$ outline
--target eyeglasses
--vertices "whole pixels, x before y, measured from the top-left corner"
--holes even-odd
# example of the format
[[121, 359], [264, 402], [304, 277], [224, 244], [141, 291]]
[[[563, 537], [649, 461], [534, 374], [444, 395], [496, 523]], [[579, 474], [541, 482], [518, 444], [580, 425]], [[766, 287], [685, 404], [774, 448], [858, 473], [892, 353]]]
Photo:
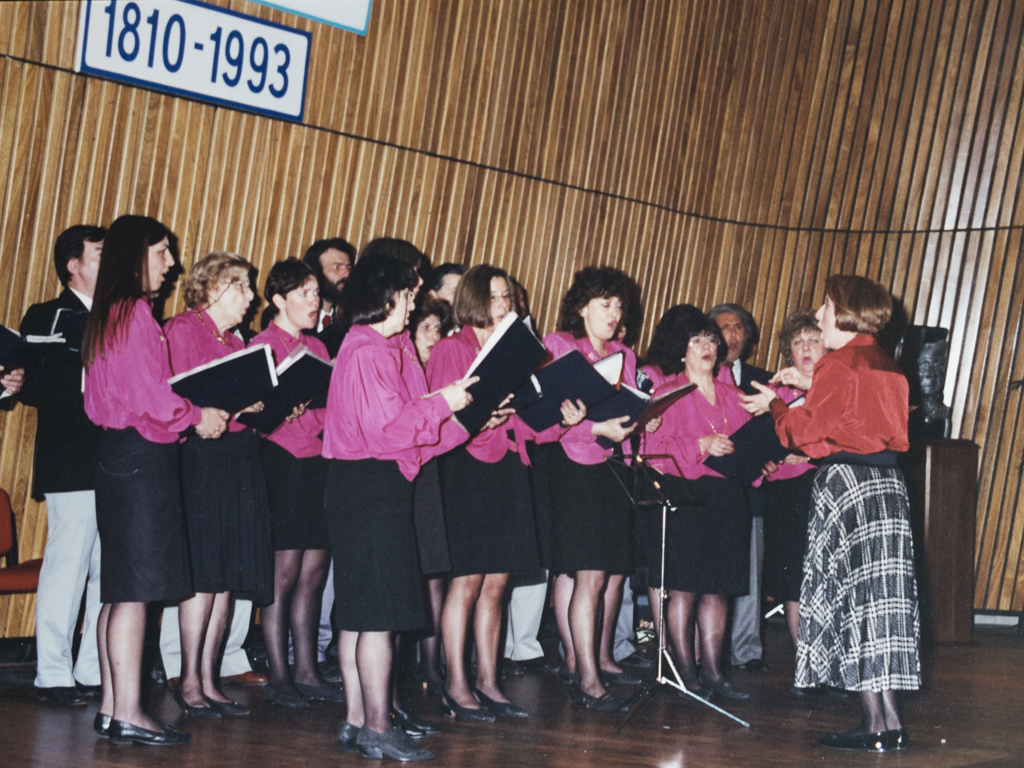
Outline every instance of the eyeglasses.
[[720, 338], [716, 336], [705, 334], [701, 334], [696, 336], [691, 337], [689, 341], [689, 345], [691, 348], [698, 349], [704, 346], [708, 346], [717, 347], [721, 342]]

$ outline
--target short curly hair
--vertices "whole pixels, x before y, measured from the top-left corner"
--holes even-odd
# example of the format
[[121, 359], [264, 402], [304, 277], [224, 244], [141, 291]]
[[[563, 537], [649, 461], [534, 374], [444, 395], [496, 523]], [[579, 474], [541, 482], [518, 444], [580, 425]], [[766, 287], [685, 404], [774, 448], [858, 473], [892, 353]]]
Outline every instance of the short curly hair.
[[786, 318], [778, 335], [783, 361], [786, 367], [794, 365], [791, 347], [792, 341], [801, 333], [805, 331], [817, 331], [820, 335], [821, 329], [817, 322], [815, 312], [810, 309], [796, 311]]
[[559, 330], [569, 332], [578, 340], [587, 336], [583, 319], [580, 313], [593, 299], [604, 298], [618, 298], [622, 303], [622, 318], [630, 317], [631, 303], [639, 293], [634, 280], [625, 273], [612, 267], [587, 267], [575, 273], [573, 282], [561, 303], [559, 325]]
[[728, 352], [728, 346], [724, 341], [716, 323], [695, 306], [687, 304], [674, 305], [664, 313], [657, 326], [644, 363], [658, 368], [666, 375], [677, 375], [685, 369], [684, 359], [691, 339], [702, 334], [713, 336], [718, 339], [716, 351], [716, 368], [725, 358]]
[[190, 309], [204, 306], [211, 301], [210, 290], [222, 281], [244, 280], [248, 284], [250, 272], [253, 268], [252, 264], [239, 254], [222, 250], [218, 250], [208, 254], [194, 264], [184, 283], [183, 290], [184, 304]]
[[454, 326], [454, 322], [451, 305], [445, 300], [428, 296], [421, 300], [410, 314], [408, 327], [413, 339], [420, 324], [430, 316], [436, 316], [440, 322], [442, 338], [447, 336]]

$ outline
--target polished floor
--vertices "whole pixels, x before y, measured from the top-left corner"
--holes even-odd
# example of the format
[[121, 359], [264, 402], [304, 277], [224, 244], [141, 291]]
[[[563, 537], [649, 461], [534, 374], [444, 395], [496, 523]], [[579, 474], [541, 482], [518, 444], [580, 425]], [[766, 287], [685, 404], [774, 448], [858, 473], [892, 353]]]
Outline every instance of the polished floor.
[[[927, 660], [925, 689], [904, 698], [904, 718], [912, 739], [912, 749], [884, 755], [836, 752], [819, 747], [815, 740], [826, 731], [853, 726], [860, 710], [856, 700], [827, 695], [795, 696], [788, 691], [793, 664], [781, 625], [767, 628], [767, 673], [732, 672], [733, 682], [752, 693], [751, 700], [725, 707], [752, 725], [748, 729], [693, 701], [681, 699], [665, 688], [617, 734], [622, 716], [594, 714], [570, 708], [568, 688], [550, 673], [528, 673], [507, 681], [505, 690], [513, 701], [531, 711], [528, 720], [477, 726], [443, 721], [447, 733], [423, 741], [437, 753], [436, 765], [471, 768], [658, 766], [665, 768], [733, 766], [951, 766], [1024, 766], [1024, 639], [1016, 632], [978, 631], [971, 645], [936, 649]], [[254, 706], [251, 717], [198, 722], [181, 716], [166, 686], [154, 686], [149, 709], [159, 717], [194, 734], [192, 745], [181, 747], [115, 746], [95, 737], [90, 727], [97, 707], [94, 699], [85, 707], [61, 708], [37, 702], [27, 687], [0, 686], [0, 766], [140, 766], [271, 766], [305, 768], [370, 765], [362, 756], [344, 754], [334, 745], [334, 734], [344, 714], [343, 706], [319, 703], [304, 711], [286, 711], [264, 704], [260, 688], [231, 687], [230, 693]], [[438, 697], [412, 688], [405, 695], [410, 709], [441, 723]]]

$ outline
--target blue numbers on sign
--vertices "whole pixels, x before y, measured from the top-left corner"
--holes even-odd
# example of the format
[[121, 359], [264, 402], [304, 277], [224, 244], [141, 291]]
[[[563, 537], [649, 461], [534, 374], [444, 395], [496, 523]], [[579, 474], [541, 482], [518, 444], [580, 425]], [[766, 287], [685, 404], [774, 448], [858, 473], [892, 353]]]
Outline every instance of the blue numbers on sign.
[[[258, 94], [266, 87], [275, 98], [281, 99], [288, 91], [291, 54], [287, 45], [280, 43], [273, 47], [275, 61], [271, 62], [271, 53], [267, 40], [257, 35], [248, 50], [248, 64], [254, 76], [245, 82], [252, 93]], [[135, 1], [125, 2], [121, 18], [121, 30], [117, 33], [117, 0], [110, 0], [103, 12], [109, 16], [107, 28], [106, 57], [114, 55], [114, 41], [116, 36], [118, 54], [124, 61], [131, 62], [137, 58], [143, 46], [143, 40], [139, 28], [143, 22], [142, 11]], [[211, 82], [217, 83], [218, 75], [227, 86], [234, 88], [240, 83], [246, 61], [246, 44], [243, 34], [237, 30], [229, 30], [225, 40], [223, 27], [218, 27], [209, 37], [213, 44]], [[181, 69], [186, 51], [186, 31], [184, 18], [175, 12], [167, 21], [162, 38], [162, 65], [168, 72], [175, 73]], [[160, 20], [160, 9], [155, 9], [144, 21], [151, 28], [148, 37], [147, 68], [153, 68], [156, 63], [156, 53]], [[276, 79], [268, 84], [268, 72], [272, 63], [276, 68]], [[222, 45], [225, 64], [224, 72], [220, 72]], [[196, 50], [203, 50], [203, 45], [195, 43]]]

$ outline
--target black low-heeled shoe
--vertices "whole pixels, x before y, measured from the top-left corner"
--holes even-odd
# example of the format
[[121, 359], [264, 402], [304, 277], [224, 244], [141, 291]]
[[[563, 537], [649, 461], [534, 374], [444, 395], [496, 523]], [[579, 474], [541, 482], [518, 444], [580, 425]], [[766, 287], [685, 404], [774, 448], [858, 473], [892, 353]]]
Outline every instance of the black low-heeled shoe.
[[612, 672], [604, 670], [600, 670], [600, 675], [605, 684], [636, 685], [640, 685], [642, 680], [626, 671], [620, 672]]
[[831, 733], [818, 741], [820, 745], [833, 749], [881, 752], [897, 748], [894, 743], [894, 738], [889, 734], [898, 734], [898, 731], [886, 731], [875, 733]]
[[201, 719], [217, 719], [221, 717], [221, 713], [212, 706], [198, 707], [192, 705], [185, 701], [180, 685], [173, 690], [173, 697], [175, 701], [186, 715]]
[[469, 722], [496, 722], [496, 716], [490, 711], [483, 707], [476, 709], [463, 707], [453, 700], [446, 691], [443, 695], [444, 708], [443, 712], [446, 717], [454, 718], [458, 720]]
[[94, 731], [101, 737], [105, 738], [109, 737], [109, 732], [111, 720], [111, 716], [102, 714], [101, 712], [97, 712], [93, 724]]
[[889, 748], [898, 750], [907, 749], [909, 746], [909, 734], [905, 728], [899, 728], [901, 729], [891, 730], [885, 732], [888, 738]]
[[308, 708], [310, 705], [309, 701], [301, 695], [297, 696], [279, 690], [268, 684], [264, 690], [264, 698], [266, 702], [277, 705], [295, 709], [300, 708]]
[[345, 698], [344, 691], [331, 685], [324, 684], [311, 686], [298, 683], [293, 685], [305, 698], [311, 701], [323, 701], [335, 703], [345, 703]]
[[619, 712], [628, 710], [627, 701], [609, 692], [599, 697], [595, 697], [588, 694], [577, 684], [573, 683], [570, 692], [570, 697], [574, 705], [599, 712]]
[[729, 700], [745, 700], [750, 698], [750, 694], [735, 687], [724, 675], [717, 680], [712, 680], [701, 671], [700, 678], [701, 687], [708, 692], [708, 699], [713, 695], [717, 695]]
[[492, 699], [478, 689], [474, 689], [474, 693], [483, 706], [495, 715], [499, 717], [512, 718], [525, 718], [529, 716], [527, 711], [509, 702], [500, 702]]
[[442, 732], [440, 728], [430, 723], [415, 716], [411, 713], [401, 708], [395, 707], [390, 712], [392, 721], [395, 725], [405, 731], [407, 735], [413, 738], [421, 738], [427, 735], [431, 735], [438, 734]]
[[339, 745], [344, 751], [352, 753], [357, 753], [361, 751], [357, 745], [356, 741], [360, 728], [351, 724], [345, 720], [340, 727], [337, 733], [336, 739]]
[[162, 731], [151, 730], [120, 721], [111, 719], [108, 732], [111, 743], [121, 745], [133, 743], [158, 746], [187, 744], [192, 740], [189, 733], [179, 731], [171, 726], [165, 726]]
[[224, 716], [248, 716], [251, 712], [251, 708], [238, 702], [222, 702], [210, 699], [209, 701], [212, 708], [220, 714]]

